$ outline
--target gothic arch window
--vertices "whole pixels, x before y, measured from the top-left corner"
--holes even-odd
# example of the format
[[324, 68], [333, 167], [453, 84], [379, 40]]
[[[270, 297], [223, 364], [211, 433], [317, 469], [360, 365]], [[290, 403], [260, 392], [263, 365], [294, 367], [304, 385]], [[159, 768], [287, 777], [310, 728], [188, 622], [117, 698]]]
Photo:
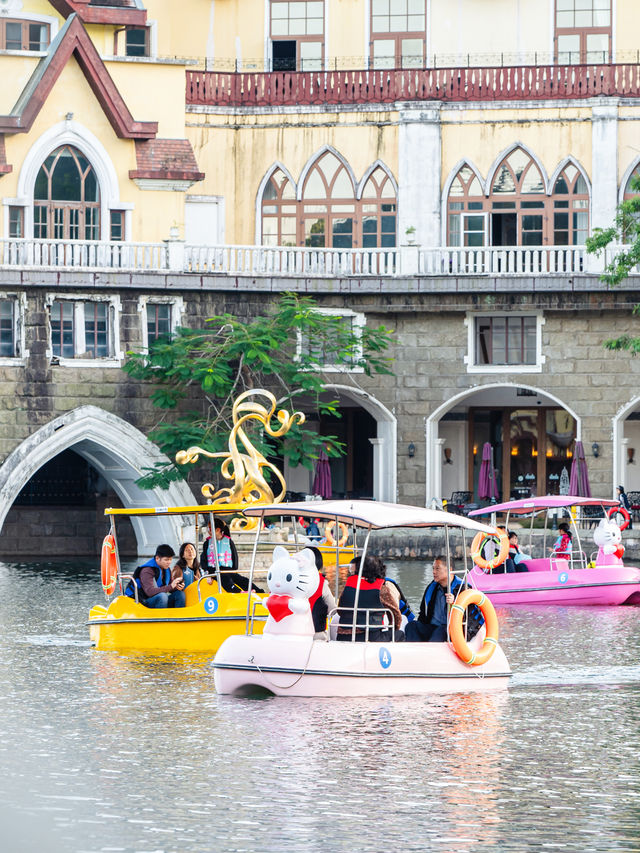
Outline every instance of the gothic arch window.
[[555, 182], [553, 190], [553, 205], [554, 237], [553, 241], [555, 245], [583, 245], [588, 235], [589, 227], [589, 198], [588, 189], [585, 179], [575, 165], [569, 163], [562, 171]]
[[396, 191], [391, 179], [385, 170], [378, 166], [369, 177], [364, 187], [359, 207], [361, 211], [362, 243], [362, 248], [389, 247], [396, 247]]
[[396, 191], [392, 180], [382, 167], [376, 167], [366, 181], [361, 198], [357, 200], [354, 184], [348, 168], [332, 151], [325, 151], [313, 164], [304, 178], [300, 199], [296, 200], [292, 184], [281, 169], [277, 169], [266, 183], [261, 200], [262, 236], [264, 245], [294, 245], [315, 248], [367, 248], [396, 246]]
[[262, 204], [262, 228], [263, 244], [273, 246], [295, 246], [297, 230], [297, 207], [295, 191], [289, 179], [281, 169], [277, 169], [269, 179], [263, 191]]
[[639, 195], [638, 190], [634, 190], [631, 184], [634, 178], [639, 180], [640, 176], [640, 164], [638, 164], [633, 170], [628, 179], [625, 185], [624, 189], [623, 200], [628, 200], [634, 198]]
[[34, 191], [34, 237], [44, 239], [65, 239], [98, 240], [100, 236], [100, 195], [98, 182], [94, 169], [84, 155], [77, 149], [69, 145], [64, 145], [57, 148], [46, 158], [37, 175]]
[[529, 154], [519, 146], [506, 155], [493, 174], [487, 196], [483, 195], [480, 182], [471, 167], [463, 165], [452, 182], [447, 201], [448, 223], [448, 244], [456, 246], [512, 246], [583, 245], [589, 229], [589, 195], [587, 183], [579, 169], [569, 162], [558, 175], [550, 195], [546, 193], [545, 181], [540, 168]]

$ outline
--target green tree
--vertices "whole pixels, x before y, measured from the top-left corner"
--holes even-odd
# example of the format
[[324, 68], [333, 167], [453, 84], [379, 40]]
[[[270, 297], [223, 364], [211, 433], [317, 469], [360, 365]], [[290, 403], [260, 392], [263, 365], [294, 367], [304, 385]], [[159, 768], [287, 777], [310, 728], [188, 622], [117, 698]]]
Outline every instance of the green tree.
[[[595, 228], [593, 235], [586, 240], [587, 252], [600, 256], [613, 242], [621, 244], [620, 250], [606, 266], [600, 280], [613, 286], [623, 282], [640, 262], [640, 175], [635, 175], [630, 182], [631, 189], [639, 194], [624, 201], [618, 206], [613, 226], [605, 229]], [[604, 341], [604, 347], [610, 350], [628, 350], [634, 355], [640, 353], [640, 337], [626, 334]], [[640, 315], [640, 305], [636, 304], [633, 309], [633, 314]]]
[[[151, 384], [151, 401], [163, 413], [149, 436], [172, 461], [179, 450], [195, 445], [212, 452], [225, 450], [232, 425], [232, 408], [235, 398], [245, 390], [263, 388], [271, 391], [279, 401], [278, 407], [294, 412], [303, 398], [321, 414], [339, 416], [336, 400], [321, 400], [324, 390], [323, 365], [329, 364], [347, 370], [357, 367], [367, 374], [392, 374], [391, 359], [388, 353], [392, 332], [383, 326], [356, 328], [349, 317], [322, 313], [312, 298], [288, 293], [281, 296], [266, 315], [243, 320], [229, 313], [211, 317], [201, 329], [178, 328], [172, 337], [154, 341], [148, 353], [130, 352], [124, 370], [133, 377]], [[344, 454], [344, 447], [335, 436], [320, 436], [303, 424], [295, 424], [284, 441], [271, 443], [256, 429], [250, 439], [265, 455], [282, 454], [293, 465], [312, 467], [322, 447], [331, 457]], [[172, 481], [184, 478], [190, 472], [173, 463], [150, 468], [138, 482], [144, 488], [165, 487]]]

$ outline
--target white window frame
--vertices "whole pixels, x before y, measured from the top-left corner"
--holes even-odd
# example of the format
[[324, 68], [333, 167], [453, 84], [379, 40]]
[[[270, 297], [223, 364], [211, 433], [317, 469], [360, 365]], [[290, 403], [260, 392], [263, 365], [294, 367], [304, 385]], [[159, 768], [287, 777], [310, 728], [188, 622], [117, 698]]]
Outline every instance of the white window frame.
[[14, 350], [15, 354], [12, 356], [0, 356], [0, 366], [24, 366], [29, 356], [29, 352], [26, 348], [25, 319], [27, 304], [27, 298], [25, 293], [20, 293], [5, 291], [0, 291], [0, 300], [5, 301], [12, 301], [14, 305], [13, 327], [14, 337]]
[[182, 325], [185, 310], [183, 297], [179, 296], [147, 295], [138, 297], [138, 302], [137, 309], [140, 316], [142, 348], [142, 352], [146, 354], [149, 347], [147, 321], [147, 306], [149, 303], [154, 304], [167, 304], [171, 306], [171, 334], [173, 334], [178, 327]]
[[0, 10], [0, 17], [35, 23], [45, 24], [49, 26], [49, 44], [44, 51], [2, 50], [0, 54], [4, 55], [23, 56], [46, 56], [52, 43], [58, 34], [59, 28], [59, 19], [55, 17], [31, 12], [25, 12], [18, 3], [13, 2]]
[[[124, 360], [124, 353], [120, 348], [120, 320], [122, 309], [121, 301], [119, 295], [104, 295], [57, 292], [45, 294], [45, 307], [48, 313], [47, 326], [48, 346], [46, 352], [47, 357], [55, 365], [66, 367], [72, 367], [93, 368], [97, 367], [120, 368]], [[85, 330], [85, 317], [84, 304], [92, 302], [106, 303], [108, 307], [108, 334], [110, 355], [104, 358], [85, 358], [86, 351]], [[54, 302], [71, 302], [74, 307], [74, 358], [53, 355], [51, 320], [51, 307]]]
[[[542, 327], [546, 321], [542, 311], [530, 310], [532, 311], [494, 311], [468, 312], [464, 320], [468, 332], [467, 353], [463, 360], [469, 374], [520, 374], [541, 373], [546, 360], [542, 352]], [[475, 364], [476, 320], [485, 316], [498, 317], [536, 317], [536, 360], [534, 364], [524, 365], [485, 365]]]
[[[366, 317], [364, 313], [354, 311], [349, 309], [314, 308], [313, 310], [321, 314], [339, 317], [349, 317], [354, 319], [352, 324], [354, 331], [362, 330], [366, 325]], [[365, 369], [361, 366], [348, 367], [343, 365], [326, 364], [317, 366], [316, 371], [326, 373], [363, 373]], [[302, 340], [300, 330], [297, 330], [296, 359], [300, 360], [302, 353]], [[360, 360], [363, 356], [363, 351], [362, 346], [358, 346], [354, 358]]]

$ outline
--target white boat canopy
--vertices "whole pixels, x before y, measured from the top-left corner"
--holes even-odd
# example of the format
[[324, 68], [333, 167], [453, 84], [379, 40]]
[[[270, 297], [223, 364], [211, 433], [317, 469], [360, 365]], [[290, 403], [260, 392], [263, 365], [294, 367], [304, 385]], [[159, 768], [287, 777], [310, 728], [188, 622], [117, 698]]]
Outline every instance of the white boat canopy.
[[244, 515], [252, 517], [277, 516], [304, 516], [336, 521], [359, 527], [375, 529], [409, 527], [421, 528], [446, 526], [452, 528], [461, 528], [476, 532], [492, 534], [496, 532], [495, 527], [487, 525], [466, 517], [442, 511], [393, 503], [363, 500], [328, 500], [326, 501], [307, 501], [255, 506], [244, 510]]

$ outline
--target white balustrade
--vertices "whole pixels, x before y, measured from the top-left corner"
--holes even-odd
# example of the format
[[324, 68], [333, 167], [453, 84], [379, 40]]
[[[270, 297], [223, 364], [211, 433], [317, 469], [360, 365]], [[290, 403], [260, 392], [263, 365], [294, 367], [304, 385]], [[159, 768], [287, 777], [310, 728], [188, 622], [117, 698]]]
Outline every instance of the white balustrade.
[[[170, 240], [162, 243], [139, 243], [57, 240], [0, 239], [0, 267], [55, 269], [92, 269], [142, 271], [170, 271], [202, 274], [282, 277], [364, 277], [373, 278], [407, 276], [470, 276], [599, 274], [603, 268], [603, 259], [587, 256], [585, 246], [453, 247], [423, 248], [408, 246], [394, 248], [356, 249], [249, 246], [198, 246]], [[609, 260], [616, 249], [612, 249], [605, 254]]]
[[0, 267], [13, 267], [49, 269], [96, 269], [146, 271], [167, 270], [167, 244], [88, 241], [70, 240], [0, 239]]

